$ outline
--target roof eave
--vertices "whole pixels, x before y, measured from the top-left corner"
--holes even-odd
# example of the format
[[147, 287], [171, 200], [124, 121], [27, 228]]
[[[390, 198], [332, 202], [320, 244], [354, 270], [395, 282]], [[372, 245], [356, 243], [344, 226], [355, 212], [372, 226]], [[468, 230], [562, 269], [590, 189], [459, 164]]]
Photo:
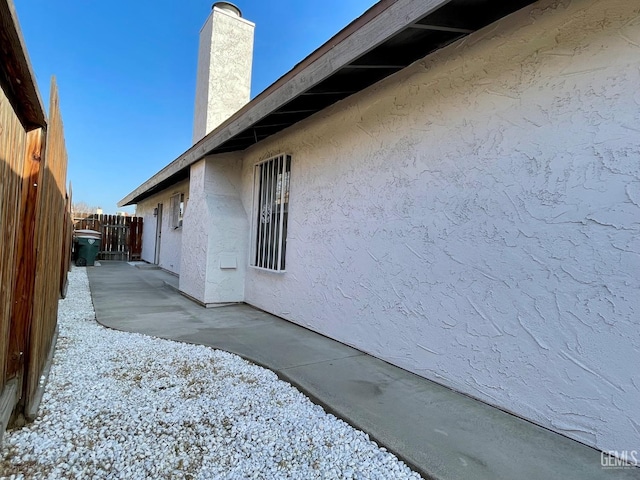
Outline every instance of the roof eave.
[[242, 151], [352, 95], [403, 69], [431, 53], [452, 43], [535, 1], [531, 0], [511, 0], [507, 3], [500, 0], [382, 0], [324, 44], [204, 138], [122, 200], [120, 206], [133, 204], [159, 191], [160, 186], [168, 186], [173, 179], [185, 178], [185, 169], [207, 155]]
[[270, 113], [298, 96], [342, 67], [360, 56], [406, 26], [448, 2], [450, 0], [382, 0], [316, 50], [223, 123], [175, 160], [117, 203], [120, 207], [133, 204], [145, 198], [145, 193], [155, 186], [201, 159], [220, 145]]

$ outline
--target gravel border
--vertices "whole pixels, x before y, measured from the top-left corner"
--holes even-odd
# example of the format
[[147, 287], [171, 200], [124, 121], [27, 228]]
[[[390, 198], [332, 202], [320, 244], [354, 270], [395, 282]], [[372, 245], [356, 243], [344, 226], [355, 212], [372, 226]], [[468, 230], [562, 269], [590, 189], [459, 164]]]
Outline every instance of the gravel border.
[[332, 478], [417, 479], [422, 478], [393, 455], [370, 440], [368, 436], [322, 409], [271, 371], [250, 363], [235, 355], [208, 347], [188, 344], [107, 329], [96, 322], [85, 268], [75, 268], [70, 272], [67, 298], [60, 301], [58, 320], [60, 333], [52, 368], [37, 420], [21, 429], [7, 432], [0, 462], [0, 478], [174, 478], [178, 479], [241, 478]]

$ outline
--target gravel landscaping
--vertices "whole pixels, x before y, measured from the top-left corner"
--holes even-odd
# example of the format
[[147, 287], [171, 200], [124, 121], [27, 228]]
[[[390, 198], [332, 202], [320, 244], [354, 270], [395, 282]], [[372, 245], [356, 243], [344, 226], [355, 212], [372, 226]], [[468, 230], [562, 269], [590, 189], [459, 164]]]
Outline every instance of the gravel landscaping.
[[85, 268], [74, 268], [71, 273], [67, 299], [61, 301], [59, 313], [59, 338], [53, 366], [37, 420], [23, 428], [6, 433], [0, 464], [0, 478], [199, 478], [297, 478], [421, 478], [393, 455], [369, 440], [368, 436], [329, 414], [270, 371], [252, 364], [235, 355], [205, 347], [185, 344], [107, 329], [96, 323]]

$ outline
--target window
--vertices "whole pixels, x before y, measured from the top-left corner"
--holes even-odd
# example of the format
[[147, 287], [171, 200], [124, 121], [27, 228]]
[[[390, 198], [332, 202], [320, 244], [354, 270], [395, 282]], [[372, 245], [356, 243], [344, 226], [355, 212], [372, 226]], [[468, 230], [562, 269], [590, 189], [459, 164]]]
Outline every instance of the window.
[[172, 228], [176, 229], [182, 226], [183, 221], [184, 205], [184, 194], [178, 193], [179, 194], [172, 195], [170, 200], [171, 202]]
[[265, 161], [255, 166], [254, 177], [254, 209], [253, 218], [254, 226], [253, 230], [252, 265], [256, 267], [276, 271], [285, 271], [287, 225], [290, 178], [291, 155], [281, 155]]

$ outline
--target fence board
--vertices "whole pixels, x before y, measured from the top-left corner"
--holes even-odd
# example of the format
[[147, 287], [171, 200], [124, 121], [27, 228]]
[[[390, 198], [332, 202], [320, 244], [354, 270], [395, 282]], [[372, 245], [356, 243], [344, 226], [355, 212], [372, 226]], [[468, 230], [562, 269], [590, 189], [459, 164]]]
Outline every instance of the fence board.
[[14, 285], [16, 277], [16, 263], [17, 233], [19, 226], [20, 199], [22, 188], [22, 174], [25, 157], [26, 139], [27, 135], [18, 117], [14, 111], [3, 89], [0, 89], [0, 167], [2, 182], [0, 182], [0, 200], [1, 204], [0, 221], [0, 393], [4, 389], [7, 378], [6, 374], [9, 351], [9, 339], [12, 307], [14, 299]]
[[23, 182], [21, 191], [19, 221], [22, 227], [18, 232], [16, 251], [17, 267], [17, 272], [14, 285], [14, 292], [18, 293], [14, 300], [10, 330], [10, 346], [6, 373], [8, 378], [18, 377], [23, 375], [23, 369], [29, 360], [29, 334], [32, 323], [35, 290], [36, 266], [36, 245], [35, 241], [37, 214], [42, 188], [43, 178], [41, 166], [42, 160], [41, 154], [44, 142], [44, 129], [35, 129], [28, 133], [22, 175]]
[[69, 192], [66, 196], [66, 201], [63, 224], [63, 233], [64, 237], [61, 255], [60, 278], [60, 294], [62, 298], [66, 297], [68, 282], [68, 276], [67, 274], [71, 265], [71, 249], [73, 229], [73, 223], [71, 213], [72, 197], [70, 185]]
[[143, 221], [142, 217], [133, 217], [130, 224], [129, 239], [130, 251], [132, 260], [141, 260], [142, 242], [142, 229]]
[[49, 123], [47, 131], [46, 153], [41, 171], [40, 195], [36, 223], [37, 259], [34, 304], [34, 313], [30, 337], [30, 357], [27, 364], [28, 368], [25, 388], [26, 410], [33, 410], [31, 404], [37, 392], [40, 373], [45, 365], [57, 324], [58, 301], [61, 289], [60, 280], [60, 252], [70, 248], [69, 244], [65, 245], [64, 215], [67, 204], [66, 191], [67, 155], [64, 138], [64, 130], [60, 113], [57, 83], [52, 78], [50, 92]]

